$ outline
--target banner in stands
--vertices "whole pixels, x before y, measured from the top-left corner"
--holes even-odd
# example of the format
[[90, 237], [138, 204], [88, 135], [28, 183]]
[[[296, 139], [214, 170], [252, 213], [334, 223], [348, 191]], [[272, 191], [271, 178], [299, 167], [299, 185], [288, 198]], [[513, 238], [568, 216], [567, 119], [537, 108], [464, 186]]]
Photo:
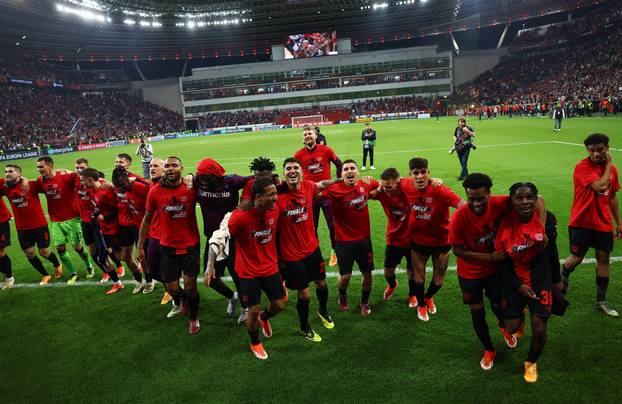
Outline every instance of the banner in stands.
[[59, 154], [66, 153], [74, 151], [78, 150], [77, 149], [76, 147], [64, 147], [60, 148], [48, 148], [46, 152], [43, 153], [47, 153], [49, 155]]
[[213, 134], [226, 134], [231, 133], [248, 132], [252, 131], [252, 127], [230, 127], [228, 128], [216, 128], [212, 129]]
[[128, 144], [128, 141], [124, 139], [123, 140], [119, 140], [111, 141], [107, 142], [107, 147], [122, 146]]
[[177, 134], [173, 133], [171, 134], [166, 134], [164, 135], [164, 139], [173, 139], [177, 138]]
[[8, 83], [14, 85], [22, 85], [43, 88], [62, 88], [75, 91], [101, 91], [112, 90], [116, 91], [129, 89], [129, 82], [125, 82], [105, 84], [89, 84], [67, 83], [56, 82], [47, 80], [35, 80], [24, 78], [14, 78], [4, 75], [0, 75], [0, 83]]
[[185, 138], [194, 137], [198, 137], [200, 134], [196, 132], [185, 132], [183, 133], [179, 133], [177, 134], [177, 138]]
[[388, 113], [384, 114], [376, 114], [364, 115], [356, 116], [355, 122], [360, 123], [376, 121], [392, 120], [401, 119], [414, 119], [421, 118], [430, 117], [430, 113], [424, 113], [421, 111], [411, 111], [409, 112]]
[[79, 151], [97, 149], [102, 148], [106, 148], [108, 144], [106, 143], [108, 142], [99, 142], [101, 143], [85, 144], [81, 144], [77, 147]]
[[34, 85], [36, 83], [32, 80], [22, 79], [16, 79], [12, 78], [8, 81], [12, 84], [30, 85]]
[[[148, 141], [152, 142], [156, 141], [160, 141], [164, 140], [164, 135], [156, 135], [158, 136], [154, 136], [148, 137]], [[137, 141], [133, 142], [134, 143], [140, 143], [140, 139], [134, 139]]]
[[19, 159], [34, 157], [41, 155], [41, 151], [39, 150], [23, 150], [21, 151], [14, 151], [3, 154], [0, 154], [0, 161], [12, 160]]
[[85, 91], [96, 91], [117, 90], [124, 90], [129, 88], [129, 83], [120, 83], [98, 84], [80, 84], [79, 86], [80, 90]]
[[295, 123], [291, 125], [291, 127], [296, 128], [301, 128], [308, 125], [309, 126], [323, 126], [332, 125], [335, 123], [332, 121], [322, 121], [320, 122], [307, 122]]

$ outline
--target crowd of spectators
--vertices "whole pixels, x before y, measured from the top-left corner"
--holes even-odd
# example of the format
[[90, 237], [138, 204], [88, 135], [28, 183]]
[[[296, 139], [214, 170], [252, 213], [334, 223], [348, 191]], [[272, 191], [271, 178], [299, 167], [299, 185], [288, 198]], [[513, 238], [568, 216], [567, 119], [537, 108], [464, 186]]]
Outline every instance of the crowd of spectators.
[[560, 102], [578, 105], [591, 103], [596, 110], [600, 108], [603, 100], [607, 99], [614, 105], [622, 95], [622, 30], [615, 27], [605, 33], [571, 42], [568, 45], [545, 52], [539, 51], [526, 54], [522, 53], [509, 56], [493, 69], [479, 76], [473, 81], [457, 88], [454, 95], [455, 99], [467, 105], [472, 104], [494, 105], [507, 104], [550, 104]]
[[205, 128], [236, 126], [266, 123], [291, 122], [291, 117], [302, 116], [322, 115], [327, 116], [345, 114], [350, 120], [356, 116], [402, 112], [427, 111], [431, 110], [432, 99], [414, 96], [379, 99], [371, 99], [340, 106], [317, 106], [312, 108], [283, 110], [261, 111], [253, 111], [217, 112], [209, 114], [201, 119], [201, 126]]
[[13, 78], [52, 81], [65, 83], [88, 84], [101, 84], [124, 83], [129, 81], [126, 71], [121, 69], [99, 70], [93, 70], [87, 69], [79, 70], [66, 67], [62, 68], [56, 65], [37, 60], [15, 57], [0, 56], [0, 76], [7, 76]]
[[[3, 86], [0, 90], [0, 98], [4, 101], [0, 108], [0, 151], [4, 152], [64, 145], [76, 145], [82, 143], [93, 143], [131, 138], [140, 135], [154, 135], [183, 130], [183, 120], [181, 116], [166, 109], [131, 96], [113, 93], [96, 95], [88, 93], [19, 87]], [[350, 118], [358, 115], [413, 111], [429, 108], [430, 98], [410, 97], [368, 100], [338, 107], [330, 106], [296, 110], [288, 110], [216, 112], [201, 118], [201, 127], [208, 128], [266, 123], [291, 122], [291, 117], [310, 115], [338, 115]]]
[[349, 106], [353, 115], [358, 116], [362, 115], [379, 114], [401, 112], [406, 112], [430, 110], [432, 106], [432, 99], [416, 96], [408, 96], [404, 97], [398, 97], [379, 99], [370, 99], [353, 103]]
[[266, 123], [275, 123], [279, 115], [279, 110], [263, 111], [244, 111], [226, 112], [219, 112], [208, 114], [201, 119], [202, 126], [206, 128], [213, 128], [233, 126], [237, 126]]
[[[61, 92], [18, 87], [0, 87], [0, 99], [4, 100], [0, 108], [0, 150], [7, 151], [50, 146], [66, 143], [70, 144], [89, 143], [128, 138], [142, 133], [148, 135], [183, 130], [183, 120], [180, 115], [162, 107], [146, 102], [141, 99], [127, 95], [114, 94], [98, 95], [87, 95], [77, 92]], [[75, 126], [74, 133], [69, 138], [70, 132]]]
[[432, 71], [399, 72], [369, 75], [350, 76], [338, 78], [322, 78], [306, 81], [236, 87], [232, 88], [218, 88], [193, 92], [184, 94], [184, 100], [187, 101], [252, 95], [291, 92], [346, 87], [380, 84], [386, 84], [409, 81], [428, 80], [445, 78], [449, 78], [449, 70], [436, 70]]
[[602, 7], [580, 19], [562, 23], [554, 24], [544, 27], [538, 27], [526, 30], [515, 37], [512, 42], [511, 46], [515, 48], [522, 48], [539, 47], [544, 48], [558, 45], [570, 41], [576, 41], [587, 35], [597, 34], [610, 24], [622, 19], [622, 2], [611, 0]]

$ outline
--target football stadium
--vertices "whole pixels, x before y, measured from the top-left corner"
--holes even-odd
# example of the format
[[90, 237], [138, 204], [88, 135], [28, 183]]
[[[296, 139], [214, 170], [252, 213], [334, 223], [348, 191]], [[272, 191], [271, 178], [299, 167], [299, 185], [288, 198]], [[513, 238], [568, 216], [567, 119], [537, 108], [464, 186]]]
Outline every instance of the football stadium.
[[617, 194], [620, 190], [617, 164], [622, 158], [622, 2], [615, 0], [420, 0], [266, 1], [8, 0], [0, 2], [0, 153], [5, 175], [0, 180], [0, 396], [3, 402], [439, 402], [619, 402], [622, 395], [622, 322], [622, 231]]

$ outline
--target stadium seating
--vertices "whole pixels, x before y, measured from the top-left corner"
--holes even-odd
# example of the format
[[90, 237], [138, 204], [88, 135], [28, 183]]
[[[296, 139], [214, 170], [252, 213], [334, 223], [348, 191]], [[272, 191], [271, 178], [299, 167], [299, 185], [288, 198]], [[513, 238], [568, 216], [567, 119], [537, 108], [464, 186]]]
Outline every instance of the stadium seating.
[[60, 92], [17, 87], [0, 87], [0, 98], [4, 101], [0, 113], [0, 150], [5, 151], [41, 147], [54, 144], [67, 137], [75, 124], [75, 136], [68, 140], [72, 143], [86, 143], [128, 138], [143, 134], [155, 134], [181, 130], [184, 122], [179, 114], [132, 96], [115, 94], [103, 95], [86, 95], [76, 92]]
[[[600, 105], [603, 99], [609, 99], [612, 104], [620, 105], [620, 77], [622, 77], [622, 32], [613, 25], [609, 31], [598, 31], [545, 52], [541, 51], [513, 53], [493, 69], [480, 75], [474, 80], [456, 89], [454, 98], [468, 105], [473, 103], [486, 105], [505, 104], [535, 104], [540, 103], [549, 104], [563, 99], [568, 103], [579, 104], [587, 100], [591, 101], [595, 108]], [[619, 24], [622, 15], [617, 12], [615, 24]]]
[[556, 24], [548, 26], [543, 32], [537, 29], [529, 30], [514, 38], [511, 45], [512, 49], [531, 48], [537, 47], [542, 48], [555, 46], [570, 41], [575, 41], [587, 35], [591, 35], [600, 31], [610, 23], [619, 20], [622, 16], [622, 5], [618, 2], [609, 2], [603, 7], [599, 8], [594, 12], [581, 19], [561, 24]]
[[6, 76], [11, 78], [53, 81], [66, 83], [89, 84], [127, 83], [129, 79], [125, 70], [118, 69], [96, 70], [79, 70], [67, 68], [66, 66], [61, 67], [53, 64], [35, 60], [23, 58], [9, 57], [0, 57], [0, 76]]

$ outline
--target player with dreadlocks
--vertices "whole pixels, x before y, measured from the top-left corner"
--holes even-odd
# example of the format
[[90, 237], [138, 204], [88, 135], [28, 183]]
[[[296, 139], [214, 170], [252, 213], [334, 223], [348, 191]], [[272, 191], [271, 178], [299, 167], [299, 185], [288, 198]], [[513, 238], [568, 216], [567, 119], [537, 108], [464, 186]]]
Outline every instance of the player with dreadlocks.
[[242, 191], [240, 199], [240, 207], [245, 210], [249, 205], [252, 198], [252, 185], [256, 179], [263, 177], [272, 178], [275, 185], [279, 186], [281, 182], [278, 174], [274, 173], [276, 166], [268, 157], [258, 157], [253, 160], [249, 166], [250, 171], [254, 174], [254, 179], [247, 181]]

